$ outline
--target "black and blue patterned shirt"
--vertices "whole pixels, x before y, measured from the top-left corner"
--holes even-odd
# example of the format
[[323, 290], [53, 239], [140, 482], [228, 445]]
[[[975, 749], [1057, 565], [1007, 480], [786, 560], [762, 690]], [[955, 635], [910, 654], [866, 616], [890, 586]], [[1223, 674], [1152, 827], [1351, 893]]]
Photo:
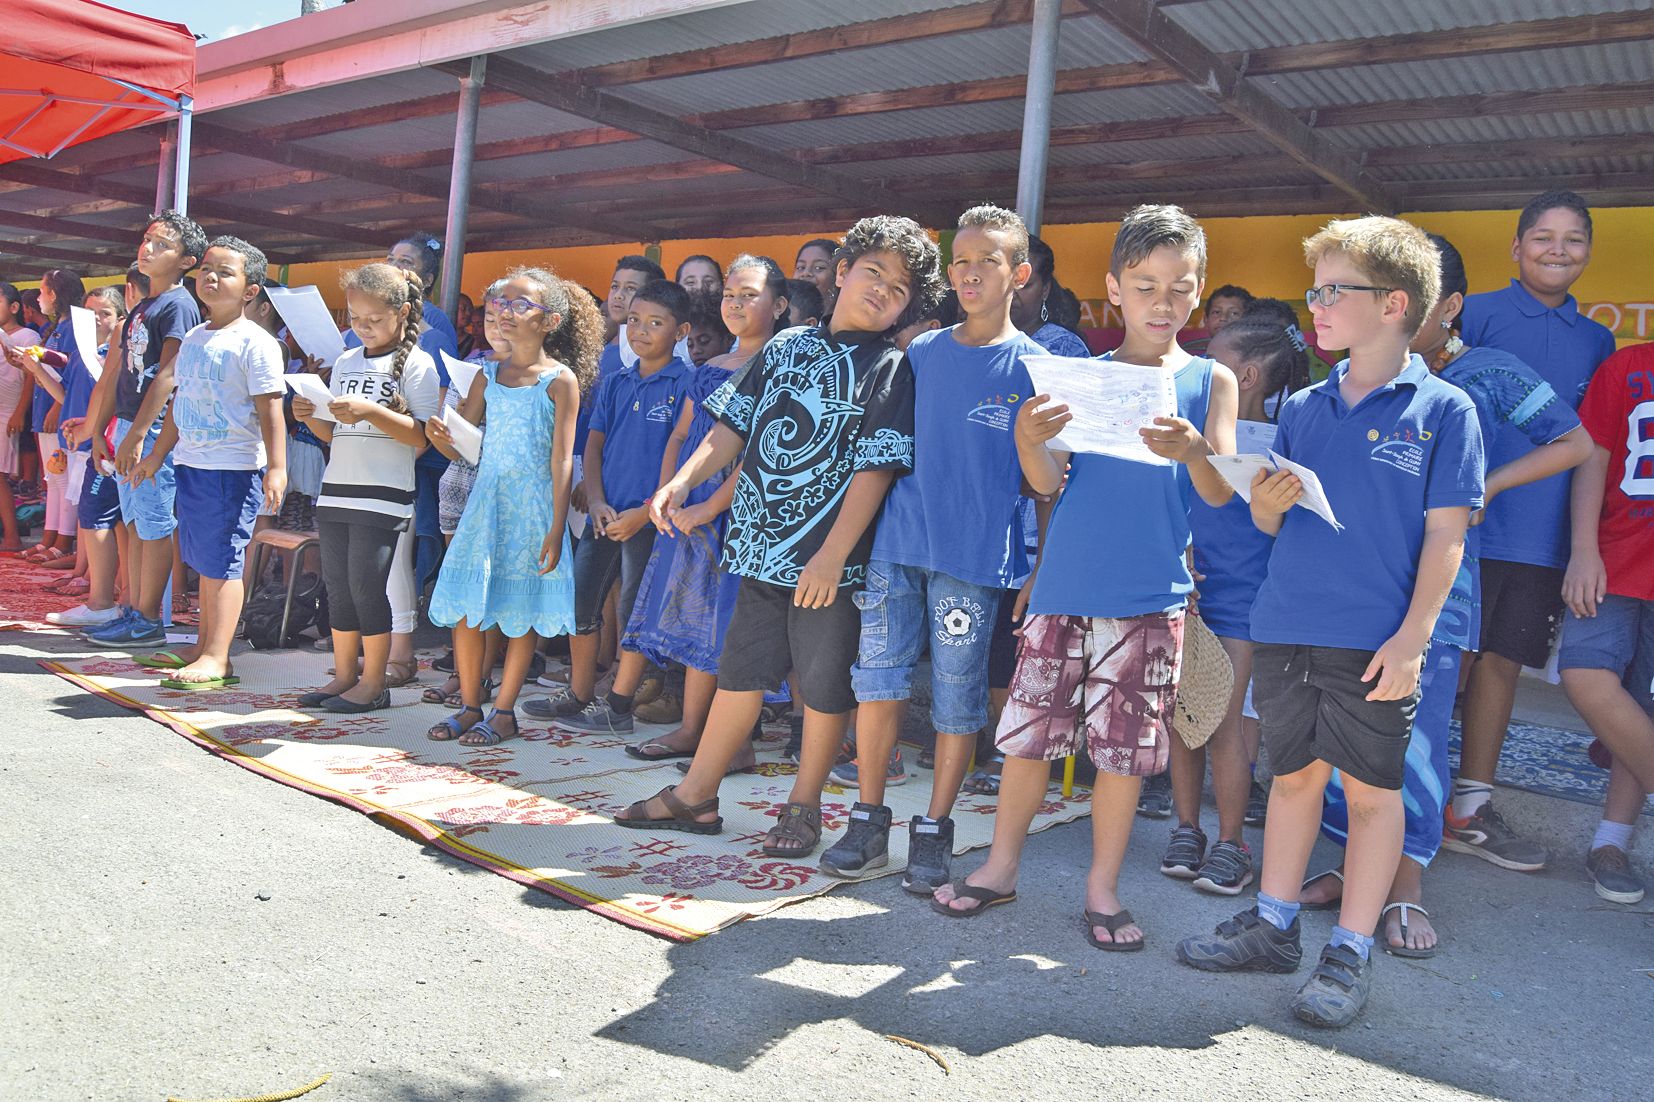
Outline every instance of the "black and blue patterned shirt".
[[[905, 355], [880, 335], [801, 327], [780, 332], [736, 375], [706, 399], [706, 408], [746, 441], [724, 545], [722, 568], [736, 575], [786, 587], [794, 587], [803, 568], [822, 545], [835, 522], [853, 475], [862, 471], [892, 471], [902, 476], [912, 470], [914, 442], [914, 380]], [[845, 563], [841, 586], [863, 585], [874, 529], [870, 523]]]

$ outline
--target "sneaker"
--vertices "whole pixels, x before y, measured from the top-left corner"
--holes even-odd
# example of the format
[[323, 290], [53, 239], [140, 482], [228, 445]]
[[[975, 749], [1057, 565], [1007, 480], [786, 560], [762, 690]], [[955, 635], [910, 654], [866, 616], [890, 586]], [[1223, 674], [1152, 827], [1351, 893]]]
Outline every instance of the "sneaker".
[[151, 620], [133, 611], [130, 615], [103, 628], [95, 629], [86, 633], [87, 638], [103, 645], [130, 648], [138, 648], [162, 646], [167, 642], [165, 627], [160, 620]]
[[1462, 819], [1455, 816], [1450, 806], [1446, 809], [1443, 847], [1457, 852], [1475, 855], [1500, 867], [1517, 871], [1538, 871], [1544, 869], [1548, 855], [1544, 847], [1537, 842], [1517, 836], [1488, 802], [1474, 814]]
[[[854, 760], [837, 764], [829, 774], [829, 783], [848, 788], [859, 788], [859, 773], [857, 764]], [[887, 787], [895, 787], [906, 783], [908, 777], [899, 748], [893, 750], [887, 765], [885, 783]]]
[[888, 839], [892, 815], [888, 807], [858, 802], [854, 803], [845, 832], [820, 858], [820, 868], [825, 874], [842, 879], [855, 879], [888, 865]]
[[548, 668], [534, 679], [536, 684], [542, 687], [556, 690], [566, 687], [569, 677], [568, 667], [559, 667], [554, 669]]
[[582, 711], [591, 702], [580, 701], [565, 685], [547, 697], [528, 700], [522, 704], [521, 709], [524, 713], [535, 718], [550, 719], [560, 719]]
[[1608, 901], [1625, 904], [1634, 904], [1642, 901], [1645, 894], [1644, 882], [1635, 872], [1625, 851], [1616, 846], [1608, 845], [1591, 850], [1587, 855], [1586, 866], [1595, 884], [1596, 895]]
[[664, 674], [654, 674], [643, 679], [634, 694], [634, 707], [650, 704], [661, 698], [665, 691], [666, 686]]
[[1172, 809], [1172, 796], [1169, 776], [1165, 772], [1157, 775], [1146, 777], [1142, 783], [1137, 810], [1137, 815], [1154, 819], [1165, 819], [1170, 816]]
[[1184, 822], [1172, 830], [1159, 870], [1165, 875], [1181, 879], [1194, 879], [1201, 868], [1207, 845], [1207, 836], [1196, 826]]
[[652, 724], [668, 724], [681, 723], [683, 716], [682, 702], [676, 693], [668, 691], [652, 702], [634, 706], [632, 714], [637, 721]]
[[1255, 907], [1219, 924], [1213, 934], [1187, 938], [1179, 943], [1176, 956], [1181, 962], [1204, 971], [1229, 971], [1252, 970], [1280, 973], [1294, 972], [1301, 964], [1300, 923], [1298, 918], [1284, 931], [1261, 918]]
[[101, 624], [89, 626], [82, 629], [81, 635], [90, 641], [102, 642], [101, 635], [115, 634], [118, 628], [123, 628], [135, 614], [130, 608], [122, 608], [118, 607], [118, 615]]
[[1220, 895], [1237, 895], [1254, 880], [1252, 855], [1244, 843], [1221, 840], [1212, 846], [1193, 881], [1193, 886], [1198, 889]]
[[598, 734], [628, 734], [634, 731], [634, 721], [631, 712], [623, 714], [616, 712], [604, 697], [598, 696], [578, 711], [555, 719], [554, 726], [567, 731]]
[[1243, 817], [1243, 825], [1254, 826], [1261, 826], [1265, 824], [1267, 814], [1268, 798], [1268, 791], [1256, 781], [1251, 782], [1246, 808]]
[[792, 703], [788, 701], [771, 703], [767, 702], [762, 705], [759, 722], [766, 726], [781, 723], [790, 720], [792, 713]]
[[1330, 944], [1323, 949], [1318, 964], [1291, 1003], [1292, 1013], [1302, 1021], [1324, 1028], [1342, 1028], [1352, 1023], [1367, 1001], [1370, 988], [1373, 964], [1370, 956], [1364, 957], [1347, 945], [1334, 946]]
[[908, 862], [902, 883], [904, 889], [912, 894], [928, 896], [951, 879], [951, 862], [954, 839], [954, 822], [950, 816], [934, 820], [916, 815], [909, 823], [909, 841]]
[[791, 716], [789, 737], [781, 756], [784, 762], [796, 766], [800, 764], [803, 726], [801, 716]]
[[104, 610], [93, 610], [83, 603], [67, 610], [48, 613], [45, 618], [48, 623], [70, 627], [98, 627], [108, 625], [119, 619], [123, 619], [127, 612], [116, 605]]

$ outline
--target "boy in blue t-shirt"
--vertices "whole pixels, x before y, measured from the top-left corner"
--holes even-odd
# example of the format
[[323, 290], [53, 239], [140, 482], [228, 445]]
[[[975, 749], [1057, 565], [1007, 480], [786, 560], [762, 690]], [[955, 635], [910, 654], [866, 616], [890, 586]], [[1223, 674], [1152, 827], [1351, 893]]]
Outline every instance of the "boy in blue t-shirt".
[[1350, 1024], [1365, 1004], [1371, 983], [1373, 936], [1401, 854], [1404, 816], [1402, 783], [1425, 649], [1460, 566], [1470, 514], [1483, 501], [1482, 437], [1471, 398], [1433, 375], [1408, 346], [1440, 295], [1439, 253], [1422, 230], [1394, 218], [1336, 220], [1305, 242], [1316, 285], [1307, 295], [1321, 347], [1350, 350], [1325, 381], [1294, 394], [1281, 407], [1274, 451], [1316, 473], [1343, 530], [1305, 509], [1293, 509], [1304, 488], [1291, 471], [1259, 472], [1250, 490], [1253, 521], [1276, 540], [1251, 616], [1254, 697], [1273, 770], [1264, 861], [1256, 906], [1220, 924], [1214, 934], [1182, 941], [1178, 959], [1201, 970], [1293, 972], [1301, 962], [1298, 894], [1321, 819], [1323, 794], [1336, 768], [1352, 812], [1339, 924], [1291, 1008], [1304, 1021], [1329, 1028]]
[[627, 808], [614, 821], [631, 828], [717, 834], [722, 828], [717, 795], [720, 781], [759, 717], [764, 691], [777, 691], [791, 670], [804, 710], [802, 752], [793, 790], [761, 846], [767, 856], [797, 859], [812, 853], [822, 833], [821, 794], [856, 701], [850, 674], [862, 622], [851, 597], [866, 582], [874, 519], [893, 480], [913, 467], [913, 379], [904, 356], [889, 339], [893, 331], [931, 307], [940, 295], [939, 252], [925, 231], [910, 219], [876, 215], [855, 224], [836, 256], [839, 303], [827, 327], [784, 330], [705, 403], [719, 419], [696, 452], [651, 501], [651, 517], [666, 532], [690, 488], [740, 459], [722, 567], [741, 579], [719, 666], [718, 687], [698, 749], [683, 781]]
[[[1514, 834], [1490, 804], [1494, 774], [1510, 720], [1521, 667], [1545, 667], [1563, 612], [1562, 588], [1569, 555], [1569, 499], [1571, 470], [1491, 496], [1479, 529], [1481, 564], [1481, 625], [1479, 653], [1471, 665], [1463, 700], [1463, 744], [1460, 770], [1446, 814], [1443, 846], [1519, 872], [1543, 869], [1547, 856], [1543, 844]], [[1496, 349], [1524, 360], [1570, 409], [1577, 410], [1596, 369], [1617, 348], [1610, 330], [1582, 314], [1569, 289], [1585, 271], [1592, 251], [1592, 220], [1584, 199], [1570, 191], [1547, 191], [1530, 201], [1519, 216], [1512, 252], [1519, 273], [1506, 289], [1466, 297], [1460, 321], [1461, 338], [1471, 347]], [[1532, 451], [1534, 443], [1513, 424], [1504, 424], [1485, 444], [1489, 470], [1507, 465]]]
[[997, 747], [1005, 754], [993, 846], [983, 867], [936, 890], [932, 909], [951, 917], [967, 917], [1015, 899], [1022, 847], [1048, 786], [1050, 761], [1086, 750], [1098, 769], [1092, 797], [1093, 853], [1083, 901], [1087, 940], [1100, 951], [1141, 951], [1144, 932], [1120, 902], [1118, 884], [1143, 777], [1166, 770], [1188, 599], [1194, 587], [1188, 564], [1190, 502], [1195, 494], [1214, 506], [1229, 500], [1231, 489], [1205, 457], [1233, 451], [1238, 386], [1230, 369], [1182, 350], [1175, 338], [1200, 302], [1207, 257], [1204, 232], [1193, 218], [1176, 206], [1141, 206], [1126, 216], [1114, 244], [1106, 283], [1111, 301], [1121, 309], [1126, 335], [1121, 347], [1101, 358], [1158, 368], [1171, 375], [1177, 413], [1139, 431], [1149, 451], [1170, 463], [1053, 449], [1049, 444], [1073, 415], [1044, 394], [1027, 399], [1017, 417], [1016, 441], [1024, 479], [1034, 493], [1058, 496], [1040, 550], [1009, 696], [998, 726]]
[[892, 811], [882, 804], [888, 757], [895, 746], [911, 693], [914, 670], [929, 641], [933, 724], [937, 739], [932, 797], [926, 814], [911, 818], [906, 890], [927, 896], [948, 880], [953, 846], [952, 808], [967, 769], [976, 735], [988, 722], [987, 663], [1000, 594], [1027, 573], [1020, 523], [1021, 477], [1012, 430], [1017, 411], [1032, 385], [1021, 358], [1044, 352], [1010, 322], [1012, 296], [1030, 275], [1026, 226], [1013, 211], [981, 205], [961, 214], [947, 273], [965, 317], [959, 326], [917, 334], [906, 348], [915, 386], [914, 470], [892, 488], [875, 532], [865, 590], [854, 598], [860, 612], [860, 636], [852, 683], [859, 708], [856, 741], [860, 794], [844, 834], [821, 858], [821, 868], [830, 875], [849, 879], [886, 865]]
[[[591, 528], [574, 549], [575, 634], [570, 636], [569, 684], [546, 698], [525, 702], [524, 711], [533, 717], [574, 720], [576, 730], [623, 730], [631, 709], [631, 695], [610, 693], [606, 699], [596, 698], [599, 633], [606, 596], [618, 578], [617, 626], [622, 629], [630, 617], [657, 532], [649, 517], [648, 504], [657, 489], [670, 436], [694, 374], [693, 365], [675, 355], [674, 345], [689, 333], [689, 293], [673, 281], [656, 278], [630, 296], [626, 322], [628, 337], [641, 356], [635, 366], [618, 370], [599, 382], [585, 449], [584, 477]], [[633, 684], [643, 662], [643, 655], [628, 651], [620, 660], [629, 671], [622, 683]]]

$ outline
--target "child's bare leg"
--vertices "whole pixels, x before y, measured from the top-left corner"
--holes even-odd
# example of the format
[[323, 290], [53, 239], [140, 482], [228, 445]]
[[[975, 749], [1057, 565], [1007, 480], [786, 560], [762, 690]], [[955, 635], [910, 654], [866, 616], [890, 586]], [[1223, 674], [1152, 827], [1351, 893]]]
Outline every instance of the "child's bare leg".
[[202, 681], [227, 676], [231, 670], [229, 655], [240, 610], [243, 604], [244, 590], [242, 579], [218, 579], [202, 576], [200, 614], [197, 633], [198, 644], [188, 652], [188, 664], [177, 671], [175, 679], [183, 681]]
[[636, 692], [647, 664], [645, 656], [640, 652], [622, 650], [620, 656], [614, 680], [611, 687], [611, 693], [615, 696], [630, 699]]
[[133, 580], [134, 568], [133, 557], [135, 548], [134, 535], [125, 523], [117, 522], [114, 529], [117, 552], [117, 585], [120, 601], [130, 607], [134, 602]]
[[[1033, 819], [1044, 799], [1049, 784], [1050, 762], [1042, 759], [1028, 759], [1007, 756], [1002, 768], [1000, 790], [992, 843], [986, 863], [965, 878], [967, 884], [1002, 892], [1013, 891], [1017, 882], [1021, 857]], [[933, 897], [938, 901], [959, 911], [967, 911], [982, 905], [974, 900], [956, 900], [950, 883], [939, 888]]]
[[[360, 680], [351, 688], [338, 694], [345, 699], [354, 703], [367, 704], [377, 699], [386, 687], [388, 662], [391, 643], [391, 633], [385, 632], [379, 634], [359, 636], [362, 656]], [[347, 668], [336, 652], [336, 673]]]
[[[762, 707], [763, 690], [737, 692], [719, 689], [713, 700], [703, 735], [687, 774], [676, 787], [675, 796], [685, 804], [694, 805], [716, 797], [721, 780], [738, 754], [751, 755], [749, 735]], [[651, 799], [643, 809], [647, 818], [670, 818], [671, 811], [659, 799]], [[702, 821], [711, 821], [718, 816], [710, 812], [697, 817]]]
[[[825, 784], [848, 727], [852, 712], [834, 714], [817, 711], [805, 705], [803, 711], [803, 736], [800, 763], [788, 802], [818, 806]], [[888, 753], [888, 748], [877, 769], [881, 779]], [[752, 721], [756, 723], [758, 716], [754, 711]]]
[[[860, 702], [857, 709], [856, 744], [860, 802], [872, 805], [883, 805], [888, 761], [899, 737], [900, 727], [908, 707], [905, 699]], [[808, 748], [808, 724], [810, 712], [806, 710], [806, 748]]]
[[597, 667], [600, 642], [600, 632], [585, 634], [572, 634], [567, 637], [570, 655], [569, 672], [569, 687], [572, 694], [581, 701], [589, 701], [594, 697], [597, 678]]
[[1333, 768], [1325, 762], [1315, 761], [1294, 773], [1276, 776], [1271, 789], [1265, 832], [1263, 868], [1259, 883], [1260, 891], [1285, 902], [1296, 902], [1319, 828], [1325, 788]]
[[1177, 823], [1200, 827], [1202, 790], [1204, 784], [1207, 756], [1205, 746], [1191, 750], [1174, 731], [1170, 738], [1169, 771], [1172, 791], [1174, 816]]
[[1343, 779], [1349, 812], [1349, 834], [1346, 848], [1345, 879], [1338, 924], [1345, 929], [1367, 937], [1372, 936], [1396, 875], [1403, 840], [1404, 810], [1400, 791], [1380, 788], [1359, 781], [1345, 773]]
[[1613, 756], [1615, 763], [1624, 767], [1645, 791], [1654, 790], [1654, 722], [1624, 687], [1619, 676], [1610, 670], [1575, 668], [1562, 671], [1562, 681], [1569, 700]]
[[116, 532], [111, 530], [93, 530], [83, 529], [83, 543], [87, 550], [89, 587], [85, 603], [90, 610], [101, 611], [113, 607], [116, 596], [116, 586], [119, 564]]
[[[1251, 783], [1251, 761], [1242, 728], [1242, 710], [1252, 665], [1252, 645], [1247, 641], [1220, 637], [1220, 642], [1229, 656], [1236, 678], [1226, 715], [1206, 747], [1218, 813], [1218, 839], [1239, 842], [1242, 838], [1243, 824]], [[1179, 740], [1174, 737], [1172, 743], [1174, 754]]]
[[320, 690], [338, 696], [359, 683], [359, 659], [362, 649], [362, 637], [359, 632], [348, 632], [336, 628], [331, 631], [335, 664], [333, 678]]
[[[1085, 906], [1087, 910], [1109, 915], [1118, 913], [1122, 908], [1118, 895], [1119, 873], [1124, 860], [1135, 816], [1142, 778], [1137, 776], [1123, 776], [1099, 771], [1093, 789], [1091, 804], [1093, 831], [1093, 857], [1087, 880]], [[1111, 936], [1105, 927], [1093, 926], [1093, 934], [1100, 940], [1126, 944], [1143, 940], [1143, 931], [1135, 922], [1121, 927]]]
[[462, 621], [453, 628], [454, 664], [462, 701], [465, 708], [480, 710], [483, 700], [482, 683], [491, 667], [486, 660], [485, 633], [474, 627], [467, 621]]
[[133, 606], [139, 613], [151, 620], [159, 620], [163, 611], [161, 607], [167, 584], [173, 570], [174, 560], [172, 539], [168, 537], [156, 540], [133, 539], [131, 543], [136, 548], [137, 566], [132, 572], [134, 585]]
[[[928, 818], [939, 819], [950, 816], [965, 778], [976, 742], [977, 735], [946, 734], [937, 732], [931, 799], [926, 814]], [[867, 706], [863, 705], [863, 716]]]
[[0, 473], [0, 529], [3, 529], [3, 537], [0, 537], [0, 551], [17, 551], [22, 549], [22, 545], [15, 510], [14, 498], [9, 478]]

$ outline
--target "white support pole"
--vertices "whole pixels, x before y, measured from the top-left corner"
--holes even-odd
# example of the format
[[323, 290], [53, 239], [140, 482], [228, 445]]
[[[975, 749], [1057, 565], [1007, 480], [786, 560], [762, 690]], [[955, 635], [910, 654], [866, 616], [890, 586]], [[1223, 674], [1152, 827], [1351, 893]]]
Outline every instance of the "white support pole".
[[157, 168], [156, 197], [154, 207], [155, 212], [169, 207], [174, 196], [174, 183], [176, 166], [175, 153], [177, 141], [177, 130], [176, 121], [168, 121], [161, 126], [160, 149]]
[[1030, 52], [1025, 99], [1025, 110], [1020, 157], [1017, 201], [1018, 211], [1031, 233], [1038, 233], [1042, 223], [1048, 156], [1048, 143], [1051, 123], [1062, 0], [1034, 0]]
[[187, 213], [190, 169], [193, 100], [188, 95], [181, 97], [177, 122], [173, 198], [172, 207], [181, 213]]
[[461, 78], [444, 243], [444, 256], [441, 277], [440, 306], [451, 318], [455, 316], [461, 287], [474, 159], [474, 150], [481, 96], [485, 79], [487, 54], [471, 57], [469, 74]]

